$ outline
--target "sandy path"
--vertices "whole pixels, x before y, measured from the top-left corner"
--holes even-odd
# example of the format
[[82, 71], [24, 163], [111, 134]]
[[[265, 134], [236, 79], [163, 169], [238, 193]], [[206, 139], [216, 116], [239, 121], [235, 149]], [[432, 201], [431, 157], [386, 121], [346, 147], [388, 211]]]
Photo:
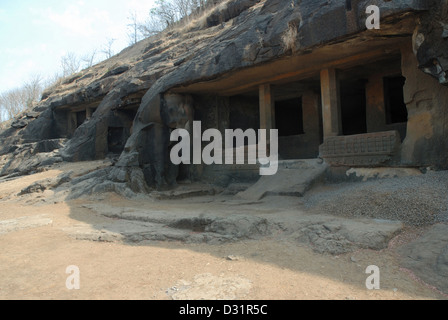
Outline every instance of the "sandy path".
[[[194, 299], [205, 298], [256, 299], [446, 299], [399, 268], [394, 247], [381, 251], [361, 250], [351, 254], [333, 256], [316, 254], [306, 247], [290, 240], [266, 239], [258, 241], [245, 241], [220, 245], [149, 242], [136, 244], [91, 242], [76, 240], [64, 232], [64, 228], [81, 224], [97, 223], [108, 219], [82, 207], [82, 200], [66, 203], [46, 204], [38, 198], [26, 197], [22, 199], [12, 199], [0, 201], [0, 221], [23, 217], [45, 215], [53, 221], [50, 225], [24, 229], [0, 235], [0, 299], [153, 299], [164, 300], [173, 298]], [[12, 194], [29, 183], [56, 174], [57, 170], [0, 184], [0, 191]], [[381, 271], [381, 290], [368, 291], [364, 285], [367, 277], [364, 270], [370, 265], [377, 265]], [[66, 285], [66, 268], [71, 265], [79, 266], [81, 290], [67, 290]], [[113, 197], [102, 200], [115, 205], [123, 204], [129, 206], [130, 202]], [[229, 256], [237, 257], [232, 262]]]
[[[2, 252], [0, 258], [0, 299], [170, 299], [165, 290], [186, 282], [191, 284], [198, 275], [210, 274], [212, 280], [209, 286], [202, 289], [205, 299], [229, 290], [212, 279], [239, 277], [250, 281], [250, 287], [240, 292], [226, 292], [240, 299], [410, 299], [443, 298], [438, 294], [413, 280], [405, 273], [400, 271], [392, 251], [375, 252], [363, 250], [353, 254], [336, 257], [315, 254], [309, 249], [290, 242], [279, 242], [271, 240], [249, 241], [223, 245], [190, 245], [178, 243], [159, 243], [155, 242], [136, 245], [82, 241], [71, 238], [60, 229], [66, 226], [80, 222], [69, 217], [70, 206], [60, 205], [33, 207], [21, 207], [19, 212], [15, 205], [2, 206], [2, 210], [10, 215], [26, 215], [49, 214], [53, 219], [53, 225], [23, 230], [0, 236], [0, 245]], [[381, 269], [381, 291], [368, 291], [365, 287], [365, 268], [373, 263]], [[68, 265], [76, 265], [80, 268], [81, 290], [68, 291], [65, 284], [68, 276], [65, 272]], [[229, 255], [238, 256], [237, 261], [226, 260]], [[88, 214], [79, 211], [79, 215]]]

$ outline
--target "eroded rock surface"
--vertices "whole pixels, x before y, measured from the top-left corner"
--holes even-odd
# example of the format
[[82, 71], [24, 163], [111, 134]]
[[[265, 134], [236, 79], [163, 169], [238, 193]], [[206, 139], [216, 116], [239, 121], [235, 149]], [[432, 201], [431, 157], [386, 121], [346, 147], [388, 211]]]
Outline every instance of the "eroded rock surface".
[[[212, 205], [216, 212], [211, 212], [198, 214], [190, 210], [140, 210], [110, 207], [106, 205], [87, 205], [83, 206], [107, 217], [117, 219], [109, 224], [80, 227], [65, 230], [78, 239], [86, 239], [98, 241], [122, 241], [139, 242], [148, 240], [167, 241], [180, 241], [190, 243], [204, 243], [215, 244], [247, 240], [261, 239], [266, 237], [285, 238], [311, 247], [314, 251], [325, 254], [337, 255], [355, 251], [361, 248], [366, 249], [379, 250], [387, 248], [389, 241], [402, 230], [403, 224], [398, 222], [368, 219], [345, 219], [329, 216], [308, 216], [298, 212], [295, 218], [286, 213], [281, 213], [276, 216], [257, 214], [250, 215], [246, 213], [236, 214], [224, 209], [217, 202]], [[257, 209], [267, 210], [262, 204], [254, 205], [243, 210]], [[273, 198], [269, 201], [280, 201]]]
[[428, 284], [429, 284], [444, 292], [448, 292], [448, 224], [437, 224], [432, 227], [421, 237], [399, 249], [399, 253], [401, 254], [401, 264], [406, 268], [412, 271], [421, 279]]
[[[183, 88], [193, 85], [192, 93], [202, 85], [221, 79], [223, 83], [210, 87], [214, 93], [225, 89], [222, 84], [227, 84], [225, 78], [234, 72], [262, 66], [271, 62], [292, 57], [305, 57], [326, 45], [335, 52], [339, 50], [331, 47], [347, 41], [347, 47], [382, 39], [408, 37], [412, 27], [397, 22], [416, 23], [417, 13], [421, 14], [421, 22], [414, 41], [417, 58], [422, 69], [434, 75], [443, 83], [443, 70], [446, 70], [445, 45], [446, 3], [437, 1], [358, 1], [349, 3], [344, 1], [234, 0], [220, 6], [198, 24], [168, 31], [140, 42], [108, 60], [65, 79], [61, 85], [46, 91], [41, 102], [33, 111], [19, 117], [10, 128], [0, 133], [1, 145], [0, 154], [4, 155], [6, 164], [0, 174], [27, 173], [24, 168], [38, 167], [59, 160], [76, 161], [103, 159], [112, 153], [116, 159], [121, 154], [116, 167], [105, 175], [98, 190], [119, 190], [122, 194], [145, 193], [152, 186], [174, 186], [178, 168], [171, 166], [166, 156], [169, 151], [169, 131], [175, 128], [186, 128], [191, 120], [191, 94]], [[377, 3], [381, 8], [383, 34], [365, 33], [365, 7]], [[31, 152], [12, 153], [9, 149], [26, 144], [67, 139], [61, 146], [46, 147], [37, 156]], [[79, 117], [70, 110], [76, 106], [85, 108], [85, 114]], [[273, 70], [260, 69], [252, 76], [256, 79]], [[414, 157], [412, 163], [423, 161]], [[282, 68], [290, 68], [286, 62]], [[434, 158], [438, 163], [444, 159]], [[202, 87], [202, 92], [211, 92]], [[436, 147], [438, 139], [433, 139]]]
[[18, 231], [26, 229], [41, 227], [51, 225], [53, 221], [48, 215], [40, 215], [38, 216], [21, 217], [19, 218], [0, 221], [0, 235]]

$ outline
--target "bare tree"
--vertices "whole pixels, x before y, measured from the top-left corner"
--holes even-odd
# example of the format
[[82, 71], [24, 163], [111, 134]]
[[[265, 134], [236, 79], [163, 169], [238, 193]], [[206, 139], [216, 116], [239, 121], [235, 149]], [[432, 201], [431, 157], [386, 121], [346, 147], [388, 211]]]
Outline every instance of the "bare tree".
[[43, 89], [43, 77], [39, 74], [35, 74], [24, 84], [23, 88], [26, 100], [26, 108], [30, 108], [34, 107], [37, 102], [40, 101]]
[[84, 64], [84, 68], [89, 68], [93, 66], [96, 62], [97, 49], [96, 51], [96, 49], [90, 53], [86, 54], [83, 56], [82, 56], [81, 60]]
[[13, 89], [0, 94], [0, 117], [1, 121], [9, 120], [13, 118], [20, 113], [26, 110], [33, 108], [38, 101], [40, 101], [43, 89], [43, 79], [41, 75], [37, 74], [31, 77], [24, 85], [19, 88]]
[[2, 124], [5, 120], [6, 122], [6, 116], [3, 109], [2, 105], [1, 96], [0, 99], [0, 130], [4, 129], [4, 128]]
[[128, 19], [130, 23], [127, 25], [128, 31], [129, 45], [133, 45], [137, 43], [140, 39], [140, 27], [139, 29], [140, 24], [138, 20], [138, 16], [136, 11], [132, 11]]
[[102, 53], [104, 53], [107, 59], [111, 58], [114, 54], [113, 48], [112, 48], [114, 43], [116, 39], [110, 38], [108, 38], [107, 41], [107, 43], [103, 46]]
[[79, 58], [77, 57], [75, 53], [71, 52], [70, 52], [61, 58], [61, 65], [62, 69], [63, 77], [66, 77], [71, 75], [79, 71], [81, 66], [81, 62]]
[[173, 4], [177, 11], [178, 11], [178, 15], [180, 19], [184, 18], [189, 16], [193, 9], [192, 8], [192, 1], [188, 0], [173, 0]]
[[47, 78], [44, 82], [43, 85], [44, 89], [43, 91], [53, 88], [59, 85], [63, 82], [64, 77], [58, 72], [55, 73]]
[[[154, 35], [164, 30], [164, 29], [172, 27], [176, 22], [189, 17], [192, 13], [196, 12], [202, 8], [205, 8], [206, 0], [156, 0], [156, 7], [152, 9], [144, 22], [139, 22], [135, 15], [132, 15], [130, 19], [132, 23], [127, 27], [132, 28], [131, 36], [136, 36], [138, 31], [141, 37], [146, 38]], [[135, 26], [139, 27], [135, 30]], [[131, 37], [131, 40], [136, 39]]]
[[0, 97], [0, 105], [2, 109], [2, 114], [4, 114], [4, 121], [12, 118], [19, 113], [25, 109], [25, 103], [23, 95], [23, 91], [19, 89], [13, 89], [8, 91], [1, 94]]
[[159, 18], [166, 28], [170, 27], [177, 21], [181, 18], [179, 12], [174, 3], [173, 0], [156, 0], [157, 7], [152, 9], [151, 13]]
[[164, 30], [164, 26], [158, 18], [151, 14], [150, 14], [146, 20], [143, 23], [139, 23], [138, 29], [140, 33], [143, 38], [147, 38], [157, 34]]

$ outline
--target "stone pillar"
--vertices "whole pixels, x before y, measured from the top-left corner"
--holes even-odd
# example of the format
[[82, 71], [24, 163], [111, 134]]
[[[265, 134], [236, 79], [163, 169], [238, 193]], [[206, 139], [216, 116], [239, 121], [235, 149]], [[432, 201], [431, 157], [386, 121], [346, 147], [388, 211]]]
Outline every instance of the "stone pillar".
[[337, 136], [342, 134], [342, 122], [341, 117], [340, 94], [340, 88], [336, 70], [331, 68], [322, 70], [320, 75], [321, 81], [322, 106], [322, 110], [324, 133], [324, 138], [330, 137]]
[[315, 145], [317, 150], [320, 143], [320, 134], [319, 111], [319, 96], [313, 90], [309, 90], [304, 92], [302, 96], [303, 122], [304, 133], [311, 144]]
[[267, 129], [269, 134], [269, 130], [275, 129], [275, 103], [273, 94], [272, 89], [270, 83], [265, 85], [260, 85], [259, 89], [260, 109], [260, 129]]
[[225, 130], [230, 129], [230, 101], [229, 97], [222, 97], [218, 96], [217, 98], [216, 96], [217, 118], [218, 121], [216, 129], [217, 127], [224, 137], [225, 131]]
[[369, 77], [368, 82], [366, 86], [366, 110], [367, 132], [380, 132], [386, 130], [386, 116], [384, 96], [384, 83], [382, 75], [378, 74]]
[[69, 137], [73, 137], [72, 136], [77, 128], [78, 124], [77, 123], [77, 117], [75, 112], [68, 112], [67, 115], [67, 130]]

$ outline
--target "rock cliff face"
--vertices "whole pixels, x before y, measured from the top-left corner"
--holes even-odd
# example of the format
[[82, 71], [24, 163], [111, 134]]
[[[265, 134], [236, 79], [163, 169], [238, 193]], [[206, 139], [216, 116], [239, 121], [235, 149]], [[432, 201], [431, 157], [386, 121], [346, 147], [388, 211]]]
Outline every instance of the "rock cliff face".
[[[1, 175], [32, 170], [44, 162], [103, 159], [113, 152], [119, 159], [105, 180], [130, 186], [134, 192], [146, 191], [148, 186], [174, 183], [182, 168], [175, 168], [167, 161], [170, 129], [188, 128], [200, 110], [208, 109], [205, 105], [198, 106], [198, 101], [206, 101], [210, 93], [214, 95], [212, 107], [224, 102], [220, 97], [230, 96], [249, 83], [259, 84], [261, 79], [281, 78], [295, 67], [299, 70], [310, 68], [306, 64], [314, 58], [316, 66], [327, 65], [333, 58], [341, 62], [347, 52], [358, 54], [361, 49], [374, 52], [376, 44], [386, 47], [391, 40], [404, 41], [413, 35], [413, 46], [420, 68], [443, 84], [447, 84], [444, 73], [448, 68], [447, 51], [447, 1], [402, 0], [398, 1], [364, 0], [330, 1], [293, 0], [237, 0], [226, 2], [196, 21], [140, 42], [108, 60], [68, 78], [59, 86], [44, 93], [42, 100], [32, 113], [16, 120], [11, 128], [0, 133], [2, 160], [4, 164]], [[366, 32], [365, 22], [367, 18], [366, 9], [371, 4], [381, 8], [381, 31]], [[36, 162], [20, 169], [22, 161], [34, 158]], [[424, 160], [409, 165], [426, 165]], [[189, 168], [188, 176], [196, 175]], [[36, 153], [41, 159], [37, 162]]]
[[448, 85], [448, 79], [446, 73], [448, 69], [448, 2], [446, 1], [434, 1], [430, 3], [429, 14], [422, 16], [420, 23], [415, 32], [413, 37], [414, 51], [419, 63], [419, 67], [425, 72], [438, 79], [441, 84]]

